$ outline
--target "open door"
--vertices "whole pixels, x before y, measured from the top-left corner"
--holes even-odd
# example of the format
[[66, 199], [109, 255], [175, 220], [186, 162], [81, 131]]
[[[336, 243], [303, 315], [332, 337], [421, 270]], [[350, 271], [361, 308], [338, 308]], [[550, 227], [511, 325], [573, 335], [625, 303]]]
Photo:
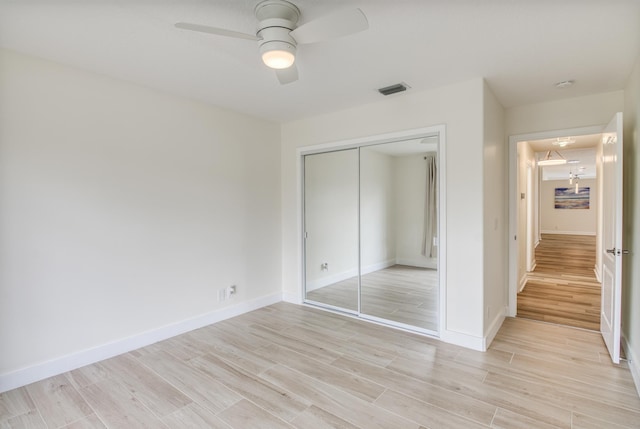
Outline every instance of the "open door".
[[604, 131], [602, 142], [603, 203], [602, 212], [603, 217], [602, 246], [602, 285], [600, 330], [613, 362], [618, 364], [620, 360], [622, 265], [622, 256], [624, 252], [622, 248], [622, 197], [623, 193], [622, 168], [623, 163], [622, 118], [622, 113], [617, 113]]

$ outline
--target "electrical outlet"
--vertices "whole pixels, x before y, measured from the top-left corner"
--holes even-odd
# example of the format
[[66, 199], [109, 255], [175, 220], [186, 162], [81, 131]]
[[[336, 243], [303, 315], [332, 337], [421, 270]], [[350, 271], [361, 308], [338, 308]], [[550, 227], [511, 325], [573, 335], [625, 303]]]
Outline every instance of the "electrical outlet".
[[228, 289], [228, 295], [231, 296], [236, 294], [237, 290], [237, 286], [235, 285], [230, 285]]
[[328, 271], [328, 264], [329, 263], [325, 262], [321, 264], [321, 271]]
[[226, 301], [227, 297], [227, 290], [225, 289], [222, 289], [218, 290], [218, 302], [221, 302]]

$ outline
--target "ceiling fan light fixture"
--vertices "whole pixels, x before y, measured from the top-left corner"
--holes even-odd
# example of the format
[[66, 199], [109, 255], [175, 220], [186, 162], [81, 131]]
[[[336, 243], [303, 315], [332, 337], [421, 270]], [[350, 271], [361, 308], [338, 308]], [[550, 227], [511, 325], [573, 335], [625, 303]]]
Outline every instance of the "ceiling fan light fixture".
[[295, 61], [296, 47], [286, 42], [276, 41], [271, 41], [265, 43], [260, 46], [260, 51], [263, 62], [267, 66], [274, 69], [285, 69], [291, 67]]
[[558, 159], [551, 159], [547, 160], [542, 160], [538, 161], [538, 165], [541, 166], [561, 165], [562, 165], [566, 164], [566, 160]]
[[567, 163], [567, 160], [557, 151], [552, 151], [557, 154], [559, 158], [551, 158], [551, 151], [547, 151], [545, 158], [537, 162], [538, 166], [546, 166], [559, 165], [563, 165]]
[[555, 146], [558, 146], [563, 148], [567, 146], [575, 143], [575, 140], [570, 137], [566, 137], [568, 138], [558, 138], [554, 141], [551, 143]]

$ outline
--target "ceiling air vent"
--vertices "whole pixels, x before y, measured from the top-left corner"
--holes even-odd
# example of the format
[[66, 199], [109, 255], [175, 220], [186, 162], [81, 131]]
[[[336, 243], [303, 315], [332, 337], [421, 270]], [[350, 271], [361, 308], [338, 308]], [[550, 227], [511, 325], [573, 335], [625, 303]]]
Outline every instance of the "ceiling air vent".
[[378, 90], [381, 94], [386, 96], [407, 90], [409, 87], [407, 84], [403, 83], [399, 83], [393, 85], [378, 89]]

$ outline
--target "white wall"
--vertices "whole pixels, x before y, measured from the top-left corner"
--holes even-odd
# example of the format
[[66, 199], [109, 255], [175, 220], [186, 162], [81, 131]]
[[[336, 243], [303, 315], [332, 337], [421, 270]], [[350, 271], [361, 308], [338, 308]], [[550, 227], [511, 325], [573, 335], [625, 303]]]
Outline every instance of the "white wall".
[[417, 154], [419, 155], [401, 156], [395, 158], [395, 203], [397, 240], [396, 244], [398, 264], [435, 269], [437, 268], [437, 258], [432, 258], [422, 255], [422, 247], [424, 226], [426, 183], [426, 167], [425, 154]]
[[477, 346], [482, 343], [483, 331], [483, 229], [483, 194], [482, 181], [469, 179], [483, 177], [482, 99], [483, 95], [483, 80], [474, 80], [423, 92], [409, 92], [384, 98], [379, 102], [284, 124], [282, 128], [282, 165], [283, 283], [286, 298], [294, 301], [298, 300], [301, 282], [300, 263], [300, 215], [299, 160], [297, 149], [301, 147], [441, 124], [447, 126], [446, 157], [447, 247], [449, 251], [446, 270], [447, 282], [445, 320], [442, 335], [445, 340]]
[[[484, 315], [483, 334], [488, 344], [497, 333], [505, 317], [507, 304], [507, 280], [508, 276], [507, 253], [508, 206], [507, 201], [507, 176], [506, 172], [507, 158], [505, 133], [504, 110], [486, 83], [483, 86], [483, 204], [483, 280], [484, 286], [483, 309]], [[479, 178], [473, 176], [467, 176], [468, 183]]]
[[[250, 303], [265, 297], [281, 298], [279, 145], [280, 125], [186, 100], [113, 79], [6, 51], [0, 51], [0, 266], [0, 389], [21, 382], [12, 376], [31, 377], [28, 370], [37, 366], [41, 376], [48, 376], [46, 364], [55, 361], [63, 368], [74, 363], [58, 361], [106, 345], [117, 352], [119, 340], [127, 343], [121, 347], [136, 346], [136, 336], [216, 311], [229, 304]], [[217, 303], [217, 290], [236, 283], [239, 292], [233, 301]]]
[[515, 135], [539, 132], [592, 126], [597, 125], [606, 125], [616, 112], [623, 111], [624, 96], [622, 91], [607, 92], [580, 97], [570, 98], [550, 102], [533, 104], [506, 109], [505, 114], [507, 135]]
[[589, 209], [555, 209], [555, 188], [570, 188], [576, 185], [570, 185], [568, 180], [554, 180], [541, 182], [540, 198], [540, 209], [541, 233], [562, 234], [596, 235], [597, 230], [598, 194], [596, 179], [582, 179], [578, 181], [581, 188], [586, 187], [590, 187], [590, 202]]
[[640, 189], [638, 182], [640, 175], [640, 57], [631, 75], [624, 93], [624, 131], [623, 138], [625, 147], [624, 160], [624, 173], [625, 229], [623, 241], [624, 248], [631, 250], [630, 254], [626, 256], [623, 262], [625, 273], [623, 277], [623, 297], [622, 320], [623, 342], [638, 391], [640, 394], [640, 310], [640, 255]]
[[[358, 213], [358, 149], [349, 150], [310, 155], [305, 158], [305, 229], [308, 236], [306, 240], [306, 284], [308, 292], [358, 275], [358, 228], [359, 224]], [[328, 264], [326, 269], [320, 268], [324, 263]]]

